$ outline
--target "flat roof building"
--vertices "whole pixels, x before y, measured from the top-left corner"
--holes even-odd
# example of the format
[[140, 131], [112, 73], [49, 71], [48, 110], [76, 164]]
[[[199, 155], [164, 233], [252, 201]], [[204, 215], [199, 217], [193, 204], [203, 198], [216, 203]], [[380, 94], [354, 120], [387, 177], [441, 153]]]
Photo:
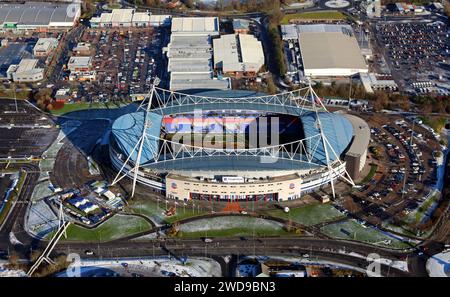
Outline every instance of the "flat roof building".
[[217, 17], [208, 17], [204, 18], [172, 18], [172, 32], [169, 44], [167, 48], [168, 66], [168, 71], [170, 74], [170, 90], [197, 89], [225, 89], [229, 88], [229, 81], [226, 79], [218, 79], [213, 77], [211, 36], [215, 36], [219, 35], [219, 23]]
[[69, 70], [74, 72], [83, 71], [89, 71], [92, 67], [92, 58], [90, 57], [77, 57], [71, 56], [67, 65], [67, 66]]
[[296, 40], [299, 44], [302, 62], [305, 76], [319, 77], [342, 76], [350, 76], [359, 73], [367, 73], [368, 69], [352, 29], [349, 25], [340, 25], [317, 24], [313, 25], [282, 25], [282, 36], [284, 40]]
[[223, 35], [219, 38], [213, 40], [214, 56], [214, 68], [222, 73], [235, 76], [255, 76], [264, 64], [264, 55], [261, 42], [256, 39], [253, 35], [243, 34], [229, 34], [227, 35]]
[[150, 15], [150, 25], [153, 26], [157, 27], [158, 26], [163, 26], [170, 25], [172, 16], [170, 15], [152, 15], [154, 14]]
[[52, 50], [54, 50], [58, 45], [58, 40], [55, 38], [39, 38], [36, 44], [33, 49], [33, 55], [36, 57], [41, 57], [48, 56]]
[[99, 16], [90, 18], [90, 23], [91, 27], [95, 28], [99, 27], [101, 28], [116, 27], [148, 27], [150, 24], [150, 14], [147, 12], [137, 12], [136, 13], [134, 9], [125, 9], [113, 9], [112, 12], [107, 13], [103, 13]]
[[173, 17], [172, 20], [172, 27], [171, 29], [172, 35], [185, 35], [183, 34], [192, 35], [207, 35], [214, 36], [219, 35], [219, 19], [216, 17]]
[[15, 82], [34, 82], [42, 80], [44, 75], [44, 69], [37, 67], [38, 59], [22, 59], [18, 65], [13, 65], [15, 64], [10, 65], [7, 71], [7, 77]]
[[58, 29], [67, 29], [75, 25], [81, 13], [81, 7], [79, 3], [72, 3], [68, 4], [58, 3], [36, 2], [27, 2], [22, 4], [14, 3], [8, 3], [0, 4], [0, 28], [4, 30], [15, 30]]

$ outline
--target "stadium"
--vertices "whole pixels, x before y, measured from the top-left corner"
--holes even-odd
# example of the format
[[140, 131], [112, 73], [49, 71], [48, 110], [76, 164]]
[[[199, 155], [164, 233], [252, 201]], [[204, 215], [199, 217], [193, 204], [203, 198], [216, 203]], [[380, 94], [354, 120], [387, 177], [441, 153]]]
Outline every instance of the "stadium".
[[116, 119], [112, 126], [109, 149], [112, 165], [118, 172], [113, 184], [126, 177], [133, 179], [133, 195], [136, 182], [166, 194], [167, 198], [186, 201], [192, 199], [222, 201], [283, 201], [297, 199], [306, 193], [330, 185], [335, 195], [334, 181], [340, 179], [354, 185], [352, 178], [347, 169], [356, 167], [358, 172], [364, 167], [370, 132], [364, 120], [341, 113], [330, 113], [311, 87], [275, 95], [266, 95], [248, 91], [206, 91], [190, 94], [164, 90], [154, 86], [148, 97], [134, 113], [126, 114]]

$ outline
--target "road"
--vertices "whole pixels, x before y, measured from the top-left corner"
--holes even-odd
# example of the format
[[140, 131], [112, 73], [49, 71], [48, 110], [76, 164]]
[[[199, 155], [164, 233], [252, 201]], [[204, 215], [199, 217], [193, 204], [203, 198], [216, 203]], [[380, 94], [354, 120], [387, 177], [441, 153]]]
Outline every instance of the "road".
[[[381, 257], [399, 261], [405, 256], [400, 252], [385, 250], [368, 245], [343, 241], [306, 238], [261, 238], [253, 239], [223, 238], [208, 244], [199, 239], [191, 239], [144, 242], [120, 241], [112, 243], [87, 244], [81, 243], [60, 243], [55, 250], [59, 253], [78, 253], [83, 256], [86, 249], [94, 250], [94, 258], [110, 258], [133, 257], [170, 255], [175, 257], [179, 257], [187, 255], [213, 257], [231, 255], [239, 256], [248, 255], [293, 256], [298, 257], [305, 254], [309, 255], [308, 259], [314, 260], [319, 259], [350, 265], [359, 268], [364, 269], [371, 263], [366, 260], [365, 256], [371, 253], [378, 253]], [[381, 264], [382, 274], [388, 276], [426, 276], [426, 272], [422, 270], [417, 258], [408, 257], [410, 273]], [[364, 256], [358, 257], [337, 252], [340, 251], [357, 253]]]
[[[394, 260], [408, 259], [409, 273], [384, 265], [381, 269], [383, 275], [396, 276], [426, 276], [425, 264], [428, 257], [438, 252], [443, 248], [437, 243], [431, 246], [430, 250], [420, 257], [414, 252], [397, 251], [362, 243], [325, 238], [300, 237], [292, 238], [277, 238], [227, 238], [215, 239], [213, 243], [207, 245], [200, 239], [170, 239], [163, 241], [144, 241], [118, 240], [110, 242], [100, 243], [62, 242], [57, 245], [53, 254], [76, 252], [85, 257], [84, 252], [89, 249], [94, 251], [97, 258], [131, 257], [166, 255], [170, 253], [176, 256], [201, 256], [216, 257], [230, 255], [249, 255], [296, 256], [307, 253], [311, 258], [331, 261], [363, 268], [369, 264], [364, 257], [371, 253], [377, 253], [383, 258]], [[46, 243], [34, 240], [23, 229], [27, 205], [30, 200], [33, 189], [39, 175], [37, 165], [24, 164], [22, 168], [28, 172], [21, 194], [14, 208], [0, 233], [0, 249], [14, 250], [24, 258], [28, 257], [30, 249], [43, 249]], [[9, 240], [9, 234], [11, 230], [24, 245], [12, 246]], [[348, 255], [349, 252], [358, 253], [359, 257]], [[222, 267], [223, 271], [234, 271], [226, 267]], [[348, 254], [338, 253], [340, 249]]]

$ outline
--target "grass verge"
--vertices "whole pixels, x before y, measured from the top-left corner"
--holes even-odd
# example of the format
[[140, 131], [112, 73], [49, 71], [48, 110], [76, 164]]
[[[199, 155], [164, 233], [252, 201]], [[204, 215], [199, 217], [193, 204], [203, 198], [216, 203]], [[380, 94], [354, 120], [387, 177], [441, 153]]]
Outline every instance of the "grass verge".
[[338, 11], [330, 10], [328, 11], [306, 12], [301, 13], [289, 14], [285, 15], [281, 21], [281, 24], [288, 24], [293, 20], [297, 20], [295, 19], [302, 20], [342, 20], [346, 18], [345, 15]]

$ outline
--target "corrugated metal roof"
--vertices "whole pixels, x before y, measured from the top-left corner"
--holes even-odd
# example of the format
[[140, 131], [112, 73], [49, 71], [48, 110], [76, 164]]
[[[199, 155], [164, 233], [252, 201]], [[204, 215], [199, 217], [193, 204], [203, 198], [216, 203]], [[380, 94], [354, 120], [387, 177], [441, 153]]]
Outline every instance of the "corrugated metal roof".
[[[26, 26], [29, 25], [48, 25], [51, 23], [63, 23], [67, 22], [69, 26], [79, 14], [81, 8], [78, 3], [63, 4], [59, 3], [57, 4], [42, 2], [29, 2], [22, 4], [0, 4], [0, 25], [4, 23], [13, 23]], [[68, 10], [72, 12], [69, 17]]]

